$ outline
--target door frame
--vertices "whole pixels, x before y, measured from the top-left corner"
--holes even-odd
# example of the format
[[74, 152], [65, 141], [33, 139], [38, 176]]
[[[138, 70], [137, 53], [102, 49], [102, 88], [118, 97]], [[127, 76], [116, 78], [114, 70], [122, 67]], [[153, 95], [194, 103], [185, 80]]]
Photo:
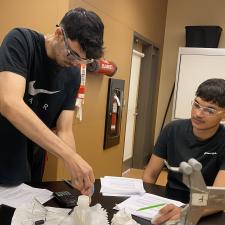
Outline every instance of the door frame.
[[[136, 40], [141, 41], [143, 48], [142, 52], [146, 55], [141, 61], [141, 64], [139, 82], [138, 92], [137, 111], [138, 115], [136, 118], [133, 147], [133, 155], [131, 159], [126, 160], [123, 164], [122, 170], [123, 172], [130, 168], [143, 169], [147, 163], [152, 153], [154, 145], [154, 139], [156, 118], [157, 106], [158, 93], [160, 76], [159, 75], [159, 62], [160, 56], [159, 47], [154, 43], [136, 32], [134, 32], [133, 39], [133, 47]], [[145, 91], [149, 89], [151, 91]]]

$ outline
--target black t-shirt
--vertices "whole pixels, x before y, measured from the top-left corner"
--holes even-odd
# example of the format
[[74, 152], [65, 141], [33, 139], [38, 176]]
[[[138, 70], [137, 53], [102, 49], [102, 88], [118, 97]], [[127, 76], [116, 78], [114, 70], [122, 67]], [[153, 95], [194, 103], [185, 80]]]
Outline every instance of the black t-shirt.
[[[194, 136], [193, 132], [193, 128], [190, 120], [178, 120], [170, 123], [164, 128], [157, 141], [154, 148], [153, 154], [157, 155], [157, 156], [167, 160], [170, 166], [179, 167], [179, 164], [183, 161], [187, 162], [190, 158], [194, 158], [199, 161], [202, 165], [202, 174], [204, 178], [205, 182], [207, 186], [212, 186], [216, 176], [219, 170], [225, 170], [225, 127], [221, 125], [215, 134], [210, 138], [204, 141], [200, 141]], [[168, 174], [168, 180], [167, 187], [173, 189], [188, 190], [186, 186], [182, 181], [182, 174], [169, 171]]]
[[[54, 128], [58, 117], [63, 110], [74, 110], [77, 92], [80, 85], [80, 72], [78, 68], [72, 67], [61, 67], [48, 57], [45, 48], [45, 40], [43, 35], [31, 30], [22, 28], [17, 28], [10, 31], [3, 41], [0, 50], [0, 71], [9, 71], [22, 76], [26, 79], [26, 88], [24, 96], [24, 100], [26, 103], [39, 118], [50, 128]], [[30, 151], [37, 146], [28, 139], [9, 123], [7, 119], [0, 115], [0, 140], [1, 144], [0, 165], [0, 183], [9, 184], [16, 184], [30, 180], [30, 166], [27, 159], [29, 150]]]

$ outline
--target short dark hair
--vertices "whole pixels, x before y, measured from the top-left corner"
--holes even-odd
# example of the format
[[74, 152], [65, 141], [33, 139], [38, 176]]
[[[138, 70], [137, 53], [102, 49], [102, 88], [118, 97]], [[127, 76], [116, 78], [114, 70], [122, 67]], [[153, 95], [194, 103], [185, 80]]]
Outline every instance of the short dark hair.
[[96, 59], [100, 58], [103, 54], [103, 38], [104, 26], [102, 21], [99, 16], [95, 13], [91, 11], [88, 11], [82, 8], [74, 8], [67, 12], [62, 19], [60, 23], [60, 27], [61, 25], [65, 31], [67, 35], [71, 40], [75, 40], [78, 41], [82, 48], [86, 53], [86, 57]]
[[218, 105], [220, 107], [224, 108], [225, 106], [225, 81], [224, 79], [212, 78], [214, 79], [209, 79], [200, 84], [196, 92], [196, 96], [199, 97], [205, 101], [210, 102], [211, 102]]

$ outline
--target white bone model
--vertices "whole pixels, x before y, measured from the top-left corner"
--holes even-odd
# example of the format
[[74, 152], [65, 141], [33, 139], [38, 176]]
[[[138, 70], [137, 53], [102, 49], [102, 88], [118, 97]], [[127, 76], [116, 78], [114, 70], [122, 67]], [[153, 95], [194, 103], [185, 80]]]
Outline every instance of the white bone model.
[[[109, 225], [107, 211], [104, 209], [102, 207], [99, 203], [94, 206], [90, 207], [89, 204], [89, 197], [84, 195], [82, 195], [78, 197], [78, 200], [77, 205], [74, 209], [73, 216], [74, 214], [74, 225]], [[112, 224], [110, 225], [139, 225], [136, 221], [132, 219], [131, 215], [126, 212], [123, 210], [124, 211], [120, 211], [116, 214], [114, 216], [112, 220]]]

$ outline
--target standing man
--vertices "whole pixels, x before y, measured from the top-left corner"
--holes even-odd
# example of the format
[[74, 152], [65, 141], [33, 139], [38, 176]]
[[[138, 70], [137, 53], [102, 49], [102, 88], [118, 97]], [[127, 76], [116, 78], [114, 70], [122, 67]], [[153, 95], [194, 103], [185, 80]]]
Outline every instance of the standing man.
[[[207, 186], [212, 186], [225, 187], [225, 126], [219, 123], [225, 119], [225, 79], [209, 79], [202, 83], [197, 89], [195, 98], [192, 103], [191, 119], [177, 120], [170, 123], [164, 128], [157, 141], [150, 160], [143, 174], [143, 181], [150, 183], [155, 183], [164, 165], [164, 160], [167, 160], [170, 166], [179, 167], [179, 164], [183, 161], [187, 161], [191, 158], [194, 158], [202, 164], [202, 174]], [[182, 174], [180, 174], [169, 171], [168, 176], [167, 188], [174, 190], [189, 190], [182, 182]], [[177, 207], [170, 205], [165, 207], [160, 211], [161, 215], [156, 221], [157, 225], [167, 220], [179, 218], [180, 211]], [[209, 214], [214, 212], [211, 211], [206, 213]]]
[[73, 186], [80, 190], [82, 194], [90, 194], [94, 180], [94, 175], [92, 169], [89, 164], [76, 153], [75, 144], [72, 129], [72, 125], [76, 95], [80, 84], [80, 76], [79, 65], [90, 63], [93, 59], [97, 59], [101, 57], [103, 53], [103, 36], [104, 26], [100, 18], [93, 12], [80, 8], [76, 8], [67, 12], [53, 34], [46, 36], [29, 29], [21, 28], [15, 28], [8, 33], [2, 43], [0, 50], [0, 140], [1, 144], [0, 171], [0, 184], [11, 185], [17, 185], [23, 182], [41, 180], [43, 173], [44, 153], [44, 149], [53, 154], [64, 161], [66, 167], [70, 173]]

